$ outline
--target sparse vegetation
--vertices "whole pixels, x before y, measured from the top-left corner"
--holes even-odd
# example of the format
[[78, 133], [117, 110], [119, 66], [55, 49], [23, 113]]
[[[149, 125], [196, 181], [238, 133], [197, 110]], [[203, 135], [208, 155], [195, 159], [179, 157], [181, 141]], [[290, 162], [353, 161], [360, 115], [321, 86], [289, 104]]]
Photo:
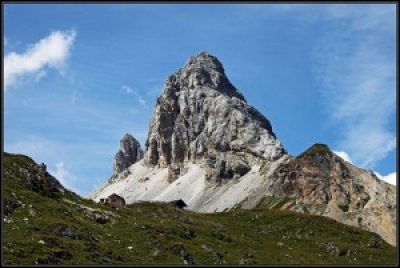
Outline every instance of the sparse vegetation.
[[326, 144], [315, 143], [317, 144], [315, 144], [307, 150], [296, 157], [297, 158], [303, 158], [307, 156], [312, 156], [318, 153], [323, 154], [328, 154], [332, 152]]
[[283, 207], [286, 204], [290, 203], [290, 207], [295, 201], [295, 198], [293, 198], [286, 196], [282, 197], [270, 196], [263, 196], [258, 202], [256, 206], [257, 210], [259, 208], [270, 208], [279, 209]]

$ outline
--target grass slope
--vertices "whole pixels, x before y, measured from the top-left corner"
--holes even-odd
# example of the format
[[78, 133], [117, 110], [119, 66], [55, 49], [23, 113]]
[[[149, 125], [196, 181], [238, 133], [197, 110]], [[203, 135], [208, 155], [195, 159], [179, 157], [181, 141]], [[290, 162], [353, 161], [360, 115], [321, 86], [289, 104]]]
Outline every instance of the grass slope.
[[271, 209], [262, 208], [251, 210], [236, 210], [228, 212], [204, 214], [181, 210], [166, 204], [148, 202], [135, 204], [122, 209], [115, 209], [81, 198], [67, 190], [53, 198], [27, 189], [24, 182], [26, 174], [20, 171], [22, 166], [31, 164], [33, 160], [23, 156], [4, 154], [3, 194], [5, 203], [13, 205], [12, 213], [4, 217], [3, 228], [3, 254], [4, 264], [186, 264], [397, 264], [396, 249], [386, 243], [375, 234], [356, 228], [343, 225], [327, 218]]

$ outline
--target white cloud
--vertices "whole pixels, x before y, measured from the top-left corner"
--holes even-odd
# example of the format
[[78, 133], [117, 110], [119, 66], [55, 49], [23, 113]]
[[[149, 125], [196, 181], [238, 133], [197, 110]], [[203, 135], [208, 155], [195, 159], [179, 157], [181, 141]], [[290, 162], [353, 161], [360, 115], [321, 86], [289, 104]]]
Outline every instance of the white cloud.
[[374, 172], [378, 178], [384, 181], [393, 185], [397, 185], [397, 173], [395, 172], [393, 172], [385, 176], [383, 176], [379, 173], [378, 172]]
[[40, 80], [44, 76], [46, 68], [54, 68], [61, 71], [70, 52], [77, 33], [73, 30], [71, 31], [54, 31], [48, 36], [44, 38], [32, 45], [23, 53], [19, 54], [15, 52], [11, 52], [4, 56], [4, 91], [21, 83], [21, 80], [32, 74], [36, 81]]
[[137, 91], [128, 86], [124, 85], [121, 88], [122, 90], [128, 94], [131, 94], [135, 96], [137, 101], [138, 101], [141, 106], [146, 106], [147, 103], [146, 102], [137, 92]]
[[48, 171], [66, 188], [82, 196], [82, 194], [75, 186], [78, 182], [78, 181], [77, 177], [69, 172], [64, 166], [64, 162], [61, 161], [55, 164], [56, 168], [54, 172], [50, 170]]
[[344, 160], [350, 163], [352, 163], [352, 161], [348, 154], [346, 152], [340, 151], [335, 151], [333, 152]]

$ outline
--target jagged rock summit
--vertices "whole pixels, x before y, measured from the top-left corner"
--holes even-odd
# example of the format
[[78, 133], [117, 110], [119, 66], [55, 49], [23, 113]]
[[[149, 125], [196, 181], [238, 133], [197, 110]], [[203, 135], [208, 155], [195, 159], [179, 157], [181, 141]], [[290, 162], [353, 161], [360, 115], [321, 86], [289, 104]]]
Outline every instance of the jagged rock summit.
[[130, 134], [126, 133], [120, 142], [120, 148], [116, 154], [114, 159], [113, 172], [113, 176], [117, 176], [117, 175], [125, 170], [130, 166], [143, 158], [143, 152], [141, 148], [140, 143]]
[[345, 224], [359, 227], [376, 233], [392, 245], [396, 245], [396, 187], [378, 179], [371, 171], [358, 168], [337, 156], [325, 144], [316, 144], [295, 158], [288, 154], [273, 132], [270, 122], [252, 106], [248, 104], [243, 96], [229, 81], [220, 62], [208, 53], [203, 52], [190, 58], [188, 62], [174, 74], [168, 77], [162, 94], [157, 100], [151, 120], [143, 159], [129, 166], [129, 161], [123, 165], [126, 172], [121, 173], [102, 187], [91, 193], [89, 197], [97, 201], [114, 193], [123, 197], [128, 204], [144, 200], [159, 201], [184, 200], [190, 210], [201, 212], [218, 212], [236, 208], [270, 208], [314, 214], [329, 217]]
[[166, 85], [166, 87], [173, 87], [182, 89], [186, 88], [191, 89], [201, 89], [207, 88], [216, 90], [230, 97], [235, 97], [241, 100], [245, 101], [244, 97], [230, 82], [225, 73], [222, 63], [214, 56], [206, 52], [203, 52], [191, 57], [184, 66], [176, 73], [168, 78]]
[[162, 95], [158, 98], [151, 121], [148, 136], [146, 143], [145, 164], [149, 166], [171, 167], [171, 174], [179, 174], [185, 161], [196, 161], [200, 159], [205, 159], [208, 170], [206, 177], [211, 180], [216, 180], [244, 175], [250, 168], [244, 159], [247, 158], [247, 162], [253, 162], [260, 159], [275, 160], [285, 154], [285, 150], [274, 134], [270, 122], [259, 112], [255, 108], [248, 104], [243, 96], [230, 82], [226, 76], [222, 65], [217, 58], [205, 52], [203, 52], [195, 56], [191, 57], [184, 67], [174, 74], [168, 77]]

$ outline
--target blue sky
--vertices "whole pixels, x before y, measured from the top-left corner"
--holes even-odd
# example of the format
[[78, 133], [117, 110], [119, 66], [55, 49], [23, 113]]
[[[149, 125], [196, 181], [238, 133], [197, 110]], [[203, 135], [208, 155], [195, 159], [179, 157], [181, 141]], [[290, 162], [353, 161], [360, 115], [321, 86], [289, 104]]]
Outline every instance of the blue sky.
[[162, 91], [165, 79], [184, 65], [190, 56], [206, 50], [221, 61], [230, 80], [244, 95], [248, 102], [269, 119], [278, 138], [291, 155], [298, 155], [316, 142], [325, 143], [334, 151], [361, 167], [373, 170], [381, 177], [394, 183], [396, 176], [396, 4], [138, 4], [3, 4], [4, 118], [4, 151], [27, 154], [36, 161], [46, 163], [49, 171], [67, 187], [82, 195], [86, 195], [107, 180], [112, 173], [113, 158], [125, 133], [130, 133], [144, 145], [155, 101]]

